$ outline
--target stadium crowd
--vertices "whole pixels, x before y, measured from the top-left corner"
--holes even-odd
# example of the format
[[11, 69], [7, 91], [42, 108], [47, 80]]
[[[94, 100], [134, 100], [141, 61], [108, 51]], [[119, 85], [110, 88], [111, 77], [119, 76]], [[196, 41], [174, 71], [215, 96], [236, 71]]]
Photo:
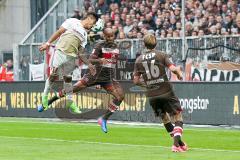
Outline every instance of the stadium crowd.
[[1, 65], [0, 63], [0, 82], [3, 81], [13, 81], [14, 79], [13, 67], [13, 63], [12, 59], [7, 59], [4, 64]]
[[[147, 32], [154, 33], [158, 37], [164, 38], [169, 37], [180, 37], [181, 33], [181, 0], [144, 0], [146, 1], [138, 0], [98, 0], [94, 3], [89, 0], [85, 0], [85, 9], [88, 11], [95, 11], [105, 22], [105, 26], [113, 28], [116, 32], [117, 38], [121, 39], [130, 38], [142, 38]], [[240, 9], [240, 0], [186, 0], [185, 14], [186, 18], [185, 31], [186, 36], [220, 35], [231, 35], [240, 34], [240, 15], [238, 16]]]

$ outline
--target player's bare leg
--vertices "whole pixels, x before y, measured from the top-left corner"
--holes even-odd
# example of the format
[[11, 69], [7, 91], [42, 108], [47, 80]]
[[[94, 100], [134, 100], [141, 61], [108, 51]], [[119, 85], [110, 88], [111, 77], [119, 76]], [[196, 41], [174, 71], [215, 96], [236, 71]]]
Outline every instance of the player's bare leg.
[[103, 87], [108, 93], [113, 95], [114, 98], [113, 98], [112, 102], [109, 103], [108, 108], [108, 109], [104, 115], [98, 119], [98, 122], [101, 127], [103, 132], [107, 133], [107, 121], [114, 112], [119, 109], [119, 107], [122, 102], [124, 98], [124, 92], [122, 88], [118, 82], [114, 82], [109, 85], [104, 85]]

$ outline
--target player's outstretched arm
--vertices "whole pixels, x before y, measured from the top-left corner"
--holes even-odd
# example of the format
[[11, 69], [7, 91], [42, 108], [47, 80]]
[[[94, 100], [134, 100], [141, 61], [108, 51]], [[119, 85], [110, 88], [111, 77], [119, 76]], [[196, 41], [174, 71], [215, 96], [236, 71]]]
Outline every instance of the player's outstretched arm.
[[182, 73], [180, 70], [181, 69], [179, 69], [173, 65], [172, 64], [169, 68], [171, 72], [173, 72], [176, 76], [177, 74], [177, 78], [180, 80], [184, 79], [183, 78]]
[[79, 54], [79, 58], [81, 59], [83, 63], [87, 65], [89, 69], [91, 75], [95, 75], [96, 73], [96, 69], [94, 65], [88, 60], [85, 54]]
[[53, 42], [61, 36], [66, 30], [64, 27], [60, 27], [56, 32], [52, 34], [52, 35], [47, 42], [43, 44], [39, 47], [39, 51], [43, 51], [47, 49], [51, 44]]

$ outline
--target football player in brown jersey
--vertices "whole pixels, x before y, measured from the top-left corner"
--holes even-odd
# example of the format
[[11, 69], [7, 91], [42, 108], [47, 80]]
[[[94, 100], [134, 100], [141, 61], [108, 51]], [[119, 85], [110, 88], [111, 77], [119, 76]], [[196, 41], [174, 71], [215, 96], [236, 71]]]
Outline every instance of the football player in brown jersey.
[[[183, 152], [187, 150], [187, 146], [181, 139], [183, 131], [183, 126], [182, 111], [179, 100], [176, 96], [174, 92], [171, 84], [168, 79], [165, 69], [168, 68], [172, 72], [177, 75], [178, 79], [182, 80], [182, 75], [181, 71], [177, 69], [169, 59], [167, 54], [156, 50], [155, 49], [157, 42], [156, 37], [151, 34], [147, 34], [144, 38], [144, 44], [146, 49], [143, 54], [140, 55], [136, 60], [134, 68], [134, 83], [137, 85], [143, 86], [147, 88], [146, 94], [154, 111], [156, 116], [160, 116], [163, 122], [166, 129], [170, 134], [173, 138], [174, 142], [172, 148], [172, 152]], [[175, 126], [171, 123], [171, 118], [175, 125]]]

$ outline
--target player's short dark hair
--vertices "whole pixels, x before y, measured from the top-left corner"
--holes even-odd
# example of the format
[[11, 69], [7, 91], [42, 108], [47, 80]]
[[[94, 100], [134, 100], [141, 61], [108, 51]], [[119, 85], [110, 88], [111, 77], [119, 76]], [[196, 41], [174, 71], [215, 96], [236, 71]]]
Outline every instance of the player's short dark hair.
[[154, 49], [156, 47], [157, 43], [156, 37], [152, 34], [148, 34], [144, 36], [144, 44], [147, 49]]
[[95, 18], [97, 23], [99, 17], [98, 16], [95, 12], [88, 12], [85, 17], [84, 19], [88, 17]]

